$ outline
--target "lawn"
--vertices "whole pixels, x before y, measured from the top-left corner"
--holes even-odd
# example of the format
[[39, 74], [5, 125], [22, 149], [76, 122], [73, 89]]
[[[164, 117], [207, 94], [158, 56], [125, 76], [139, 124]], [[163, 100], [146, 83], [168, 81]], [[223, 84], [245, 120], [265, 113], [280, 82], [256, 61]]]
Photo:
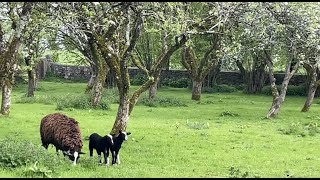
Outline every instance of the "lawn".
[[[26, 84], [17, 86], [13, 90], [11, 113], [9, 117], [0, 117], [0, 140], [10, 137], [22, 141], [29, 141], [42, 150], [40, 139], [39, 127], [41, 118], [50, 113], [61, 112], [79, 121], [84, 141], [83, 151], [87, 154], [82, 155], [78, 166], [72, 166], [70, 161], [65, 160], [61, 154], [58, 158], [63, 159], [53, 172], [47, 171], [48, 177], [169, 177], [316, 177], [320, 177], [320, 157], [318, 152], [319, 136], [318, 124], [320, 120], [318, 100], [316, 99], [309, 113], [300, 112], [306, 97], [287, 97], [278, 117], [272, 121], [264, 118], [271, 105], [272, 97], [260, 95], [250, 95], [239, 92], [233, 93], [223, 93], [203, 94], [200, 103], [191, 100], [191, 90], [164, 87], [159, 89], [158, 97], [162, 98], [173, 99], [188, 106], [153, 107], [140, 104], [136, 105], [130, 117], [127, 131], [132, 133], [122, 147], [121, 152], [121, 164], [116, 166], [104, 166], [97, 163], [98, 159], [95, 152], [93, 159], [89, 158], [88, 142], [87, 137], [92, 133], [96, 132], [102, 135], [109, 133], [113, 125], [118, 105], [112, 100], [109, 110], [67, 108], [63, 110], [57, 110], [55, 101], [56, 97], [64, 97], [66, 103], [72, 95], [80, 95], [84, 93], [86, 83], [65, 81], [41, 81], [36, 96], [41, 99], [32, 103], [20, 103], [25, 101], [24, 95], [27, 90]], [[0, 156], [0, 177], [41, 177], [44, 171], [51, 168], [43, 165], [41, 170], [30, 169], [32, 164], [10, 168], [4, 167]], [[49, 146], [48, 153], [56, 157], [54, 146]], [[148, 94], [143, 94], [141, 98], [145, 98]], [[30, 172], [29, 176], [24, 172]]]

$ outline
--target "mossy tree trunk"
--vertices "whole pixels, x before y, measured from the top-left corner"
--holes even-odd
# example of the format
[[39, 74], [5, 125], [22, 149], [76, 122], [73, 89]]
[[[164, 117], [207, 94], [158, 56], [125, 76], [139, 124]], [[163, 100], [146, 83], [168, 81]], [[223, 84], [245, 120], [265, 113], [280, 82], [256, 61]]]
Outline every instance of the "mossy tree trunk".
[[9, 115], [10, 111], [11, 101], [11, 95], [12, 89], [14, 82], [14, 78], [15, 74], [18, 69], [17, 61], [16, 57], [22, 41], [24, 37], [24, 33], [29, 22], [30, 14], [33, 6], [33, 2], [24, 2], [21, 13], [16, 13], [13, 11], [17, 11], [18, 7], [14, 3], [9, 6], [9, 10], [8, 14], [11, 20], [13, 21], [12, 26], [13, 33], [10, 42], [4, 44], [4, 30], [2, 25], [0, 23], [0, 76], [2, 87], [2, 94], [1, 109], [0, 113], [4, 115]]
[[184, 46], [182, 53], [182, 57], [181, 61], [183, 65], [187, 70], [192, 78], [193, 84], [192, 91], [192, 95], [191, 99], [193, 100], [200, 101], [201, 97], [201, 90], [202, 84], [205, 78], [211, 70], [215, 68], [215, 66], [218, 66], [219, 62], [218, 54], [218, 50], [220, 50], [221, 39], [220, 35], [216, 34], [213, 34], [211, 47], [205, 52], [204, 57], [200, 60], [199, 61], [197, 57], [195, 51], [191, 46], [189, 47]]
[[[167, 50], [168, 46], [167, 45], [167, 40], [168, 36], [166, 31], [164, 29], [163, 36], [160, 36], [163, 34], [157, 34], [146, 32], [140, 37], [139, 42], [136, 47], [135, 49], [135, 53], [133, 58], [137, 58], [136, 62], [137, 61], [139, 61], [139, 64], [144, 66], [148, 72], [149, 71], [150, 71], [152, 67], [155, 62], [156, 56], [160, 54], [163, 51]], [[149, 90], [149, 99], [155, 99], [157, 95], [157, 91], [160, 84], [160, 81], [156, 81], [153, 85], [152, 84]], [[159, 45], [161, 44], [156, 42], [158, 42], [160, 38], [163, 38], [162, 45]], [[166, 66], [166, 70], [170, 67]], [[161, 48], [161, 51], [157, 50]], [[169, 63], [168, 61], [167, 66]]]
[[201, 80], [197, 80], [193, 79], [192, 94], [192, 100], [195, 100], [200, 101], [201, 94], [202, 82]]
[[[65, 24], [68, 30], [67, 34], [65, 31], [58, 31], [62, 34], [65, 41], [67, 43], [81, 52], [89, 63], [91, 67], [91, 76], [89, 80], [86, 88], [85, 93], [90, 95], [91, 101], [92, 106], [96, 107], [100, 102], [102, 97], [102, 93], [109, 70], [109, 68], [103, 57], [101, 57], [101, 52], [97, 48], [96, 39], [92, 33], [92, 29], [97, 32], [103, 32], [103, 26], [99, 26], [93, 27], [95, 23], [104, 23], [102, 17], [94, 23], [89, 22], [91, 17], [88, 17], [87, 11], [88, 10], [84, 8], [91, 7], [88, 3], [76, 3], [72, 4], [68, 3], [62, 4], [73, 13], [56, 16], [60, 21]], [[77, 15], [79, 16], [70, 16], [70, 14]], [[64, 9], [60, 13], [64, 14]]]
[[85, 93], [87, 93], [91, 92], [91, 91], [93, 88], [93, 86], [97, 76], [97, 68], [93, 62], [88, 63], [90, 64], [91, 70], [91, 75], [89, 80], [87, 84], [86, 91], [85, 89]]
[[307, 98], [303, 107], [301, 111], [303, 112], [307, 112], [309, 111], [313, 101], [315, 94], [315, 93], [317, 89], [320, 84], [320, 80], [317, 81], [317, 66], [314, 64], [310, 64], [305, 62], [303, 65], [303, 66], [306, 70], [308, 75], [309, 83], [308, 81], [309, 86]]
[[150, 86], [149, 91], [149, 99], [155, 99], [157, 94], [157, 90], [159, 81], [156, 82]]
[[98, 51], [96, 43], [90, 43], [90, 48], [95, 65], [94, 66], [96, 76], [93, 83], [93, 87], [91, 93], [91, 102], [94, 107], [96, 107], [100, 102], [102, 97], [102, 93], [109, 69], [105, 60], [103, 59]]
[[2, 95], [1, 110], [1, 114], [5, 115], [9, 115], [10, 111], [11, 103], [11, 96], [12, 86], [9, 85], [11, 84], [7, 84], [7, 83], [3, 81], [2, 88]]
[[216, 85], [217, 85], [217, 81], [218, 75], [221, 71], [221, 61], [218, 61], [218, 64], [208, 73], [207, 80], [206, 84], [203, 85], [206, 87], [212, 87]]
[[[124, 7], [119, 10], [128, 17], [123, 22], [119, 22], [111, 24], [105, 34], [100, 33], [102, 32], [92, 30], [97, 43], [99, 50], [102, 54], [102, 56], [112, 72], [115, 74], [117, 86], [119, 93], [119, 105], [117, 114], [115, 122], [111, 131], [111, 134], [118, 134], [119, 130], [126, 130], [129, 119], [129, 108], [130, 100], [129, 96], [130, 80], [128, 70], [128, 61], [135, 46], [138, 38], [139, 38], [142, 24], [141, 12], [135, 14], [134, 26], [132, 30], [130, 28], [130, 24], [129, 20], [130, 18], [128, 13], [129, 9], [129, 3], [124, 3], [120, 6]], [[119, 46], [116, 46], [117, 40], [111, 37], [115, 34], [117, 34], [117, 28], [124, 28], [124, 33], [122, 37], [126, 37], [126, 43], [122, 51], [120, 51]], [[131, 35], [131, 39], [129, 38], [128, 33], [132, 34]], [[119, 25], [118, 23], [123, 23]]]
[[[128, 61], [137, 42], [137, 40], [140, 36], [140, 33], [142, 26], [143, 21], [141, 17], [141, 11], [136, 11], [134, 16], [130, 16], [134, 18], [134, 26], [130, 31], [131, 37], [129, 41], [127, 37], [128, 44], [122, 53], [115, 53], [119, 52], [117, 48], [111, 45], [116, 44], [116, 40], [111, 38], [116, 31], [119, 24], [115, 23], [108, 28], [106, 36], [103, 36], [97, 32], [93, 33], [97, 41], [98, 47], [101, 52], [103, 57], [110, 68], [111, 71], [115, 74], [117, 86], [119, 93], [119, 105], [117, 114], [116, 119], [111, 131], [111, 134], [117, 134], [121, 130], [126, 130], [129, 120], [130, 115], [141, 94], [150, 88], [155, 82], [159, 81], [160, 74], [162, 69], [170, 58], [173, 53], [183, 45], [186, 41], [186, 36], [182, 35], [180, 40], [178, 41], [179, 37], [176, 38], [176, 44], [173, 45], [161, 54], [153, 64], [151, 70], [149, 71], [140, 63], [138, 62], [137, 58], [131, 58], [135, 64], [147, 74], [148, 80], [140, 87], [129, 98], [130, 80], [128, 70]], [[129, 25], [128, 19], [131, 19], [126, 17], [127, 22], [123, 23]], [[127, 33], [129, 28], [126, 28], [126, 35]], [[123, 13], [128, 15], [127, 12]]]
[[288, 51], [288, 55], [289, 55], [287, 63], [286, 71], [285, 76], [282, 83], [280, 93], [279, 92], [275, 84], [276, 80], [274, 76], [273, 64], [270, 51], [266, 50], [264, 50], [264, 52], [266, 56], [266, 62], [268, 66], [269, 70], [269, 76], [271, 87], [272, 92], [273, 100], [271, 107], [266, 117], [269, 118], [273, 118], [277, 117], [278, 113], [279, 113], [283, 103], [285, 100], [287, 90], [289, 82], [291, 78], [298, 68], [300, 64], [298, 63], [300, 62], [296, 62], [294, 66], [292, 68], [291, 65], [292, 61], [295, 56], [295, 51], [294, 47], [291, 47]]

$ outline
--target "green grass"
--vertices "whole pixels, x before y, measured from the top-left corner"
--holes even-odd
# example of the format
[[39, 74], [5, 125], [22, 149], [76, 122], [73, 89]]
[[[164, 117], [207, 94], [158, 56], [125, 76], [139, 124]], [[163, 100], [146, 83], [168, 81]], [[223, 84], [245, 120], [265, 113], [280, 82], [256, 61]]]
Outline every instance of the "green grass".
[[[89, 159], [88, 141], [84, 140], [83, 151], [87, 153], [81, 157], [79, 164], [74, 167], [69, 163], [61, 164], [58, 172], [51, 177], [281, 177], [320, 177], [320, 159], [318, 149], [319, 133], [312, 133], [307, 130], [308, 124], [320, 124], [319, 105], [314, 103], [309, 113], [300, 112], [306, 97], [287, 97], [277, 119], [273, 120], [264, 119], [271, 105], [272, 97], [268, 96], [242, 94], [238, 92], [230, 93], [223, 93], [203, 94], [200, 103], [191, 100], [191, 89], [159, 88], [158, 96], [164, 98], [173, 98], [189, 105], [185, 106], [152, 107], [140, 104], [135, 107], [130, 117], [128, 129], [131, 133], [128, 141], [123, 144], [121, 152], [121, 165], [105, 167], [94, 163], [98, 161], [96, 153], [93, 160]], [[54, 97], [69, 95], [83, 94], [87, 83], [72, 83], [68, 81], [41, 81], [39, 90], [36, 95], [41, 101], [30, 103], [16, 103], [25, 95], [27, 88], [25, 84], [14, 87], [10, 117], [0, 117], [0, 140], [8, 136], [13, 136], [17, 139], [31, 141], [37, 146], [41, 145], [40, 139], [39, 126], [41, 118], [50, 113], [57, 112]], [[118, 105], [114, 102], [109, 110], [98, 110], [90, 109], [82, 110], [74, 109], [58, 111], [64, 113], [80, 122], [80, 126], [84, 139], [94, 132], [101, 134], [109, 133], [114, 123]], [[18, 167], [14, 169], [0, 168], [0, 177], [26, 177], [23, 173], [27, 167]], [[51, 145], [48, 151], [54, 154], [55, 150]], [[148, 95], [143, 93], [142, 98]]]

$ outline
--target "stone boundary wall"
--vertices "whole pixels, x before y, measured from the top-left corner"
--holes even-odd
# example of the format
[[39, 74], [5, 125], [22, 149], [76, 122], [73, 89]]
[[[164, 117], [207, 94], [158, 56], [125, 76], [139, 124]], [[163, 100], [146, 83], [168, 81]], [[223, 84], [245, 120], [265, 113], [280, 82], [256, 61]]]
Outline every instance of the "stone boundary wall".
[[[52, 62], [48, 61], [49, 62], [44, 62], [42, 65], [43, 69], [41, 72], [41, 77], [45, 77], [45, 74], [48, 72], [62, 78], [74, 80], [90, 80], [91, 68], [90, 66], [83, 66], [65, 65]], [[218, 74], [216, 82], [219, 84], [225, 84], [237, 86], [243, 84], [243, 82], [240, 72], [235, 72], [225, 71]], [[168, 78], [191, 78], [186, 70], [177, 70], [171, 69], [173, 70], [163, 70], [161, 74], [161, 80]], [[306, 82], [306, 75], [297, 74], [292, 77], [290, 81], [290, 85], [300, 85]], [[276, 84], [281, 84], [284, 77], [284, 73], [275, 73]], [[137, 68], [129, 68], [130, 77], [133, 77], [142, 71]], [[265, 84], [269, 86], [269, 80], [267, 75]]]

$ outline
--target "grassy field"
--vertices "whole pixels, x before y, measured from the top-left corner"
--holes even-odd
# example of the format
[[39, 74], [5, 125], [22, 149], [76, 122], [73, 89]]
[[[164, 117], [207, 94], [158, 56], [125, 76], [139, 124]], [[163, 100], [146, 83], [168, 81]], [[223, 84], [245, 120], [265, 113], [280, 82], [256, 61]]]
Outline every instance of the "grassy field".
[[[264, 118], [271, 104], [272, 96], [247, 95], [240, 92], [234, 93], [225, 93], [203, 94], [200, 104], [191, 100], [191, 89], [161, 88], [158, 93], [159, 97], [173, 98], [188, 106], [168, 107], [152, 107], [139, 104], [135, 107], [130, 118], [127, 130], [132, 133], [128, 141], [124, 142], [121, 152], [121, 164], [117, 166], [107, 166], [97, 164], [98, 159], [95, 153], [93, 159], [89, 158], [88, 142], [87, 137], [92, 133], [106, 134], [110, 132], [116, 116], [117, 104], [112, 102], [109, 110], [86, 109], [82, 110], [71, 108], [57, 111], [54, 97], [65, 96], [65, 101], [68, 101], [68, 96], [84, 93], [86, 83], [81, 83], [41, 81], [39, 91], [36, 92], [36, 96], [46, 103], [20, 103], [27, 89], [26, 85], [20, 85], [14, 88], [11, 112], [10, 117], [0, 117], [0, 141], [9, 136], [22, 141], [30, 141], [36, 146], [41, 148], [39, 128], [41, 118], [50, 113], [61, 112], [79, 121], [84, 140], [83, 151], [88, 153], [82, 156], [77, 166], [72, 166], [70, 161], [65, 160], [57, 164], [57, 169], [53, 172], [47, 171], [48, 177], [205, 177], [320, 177], [320, 157], [318, 149], [319, 139], [318, 123], [320, 119], [319, 113], [319, 105], [315, 103], [308, 113], [300, 113], [305, 97], [287, 97], [278, 119], [270, 120]], [[0, 167], [0, 177], [41, 177], [44, 173], [45, 165], [42, 170], [31, 168], [32, 164], [28, 165], [11, 168]], [[49, 153], [55, 156], [55, 147], [49, 146]], [[26, 175], [27, 170], [31, 175]], [[63, 159], [62, 154], [58, 158]]]

